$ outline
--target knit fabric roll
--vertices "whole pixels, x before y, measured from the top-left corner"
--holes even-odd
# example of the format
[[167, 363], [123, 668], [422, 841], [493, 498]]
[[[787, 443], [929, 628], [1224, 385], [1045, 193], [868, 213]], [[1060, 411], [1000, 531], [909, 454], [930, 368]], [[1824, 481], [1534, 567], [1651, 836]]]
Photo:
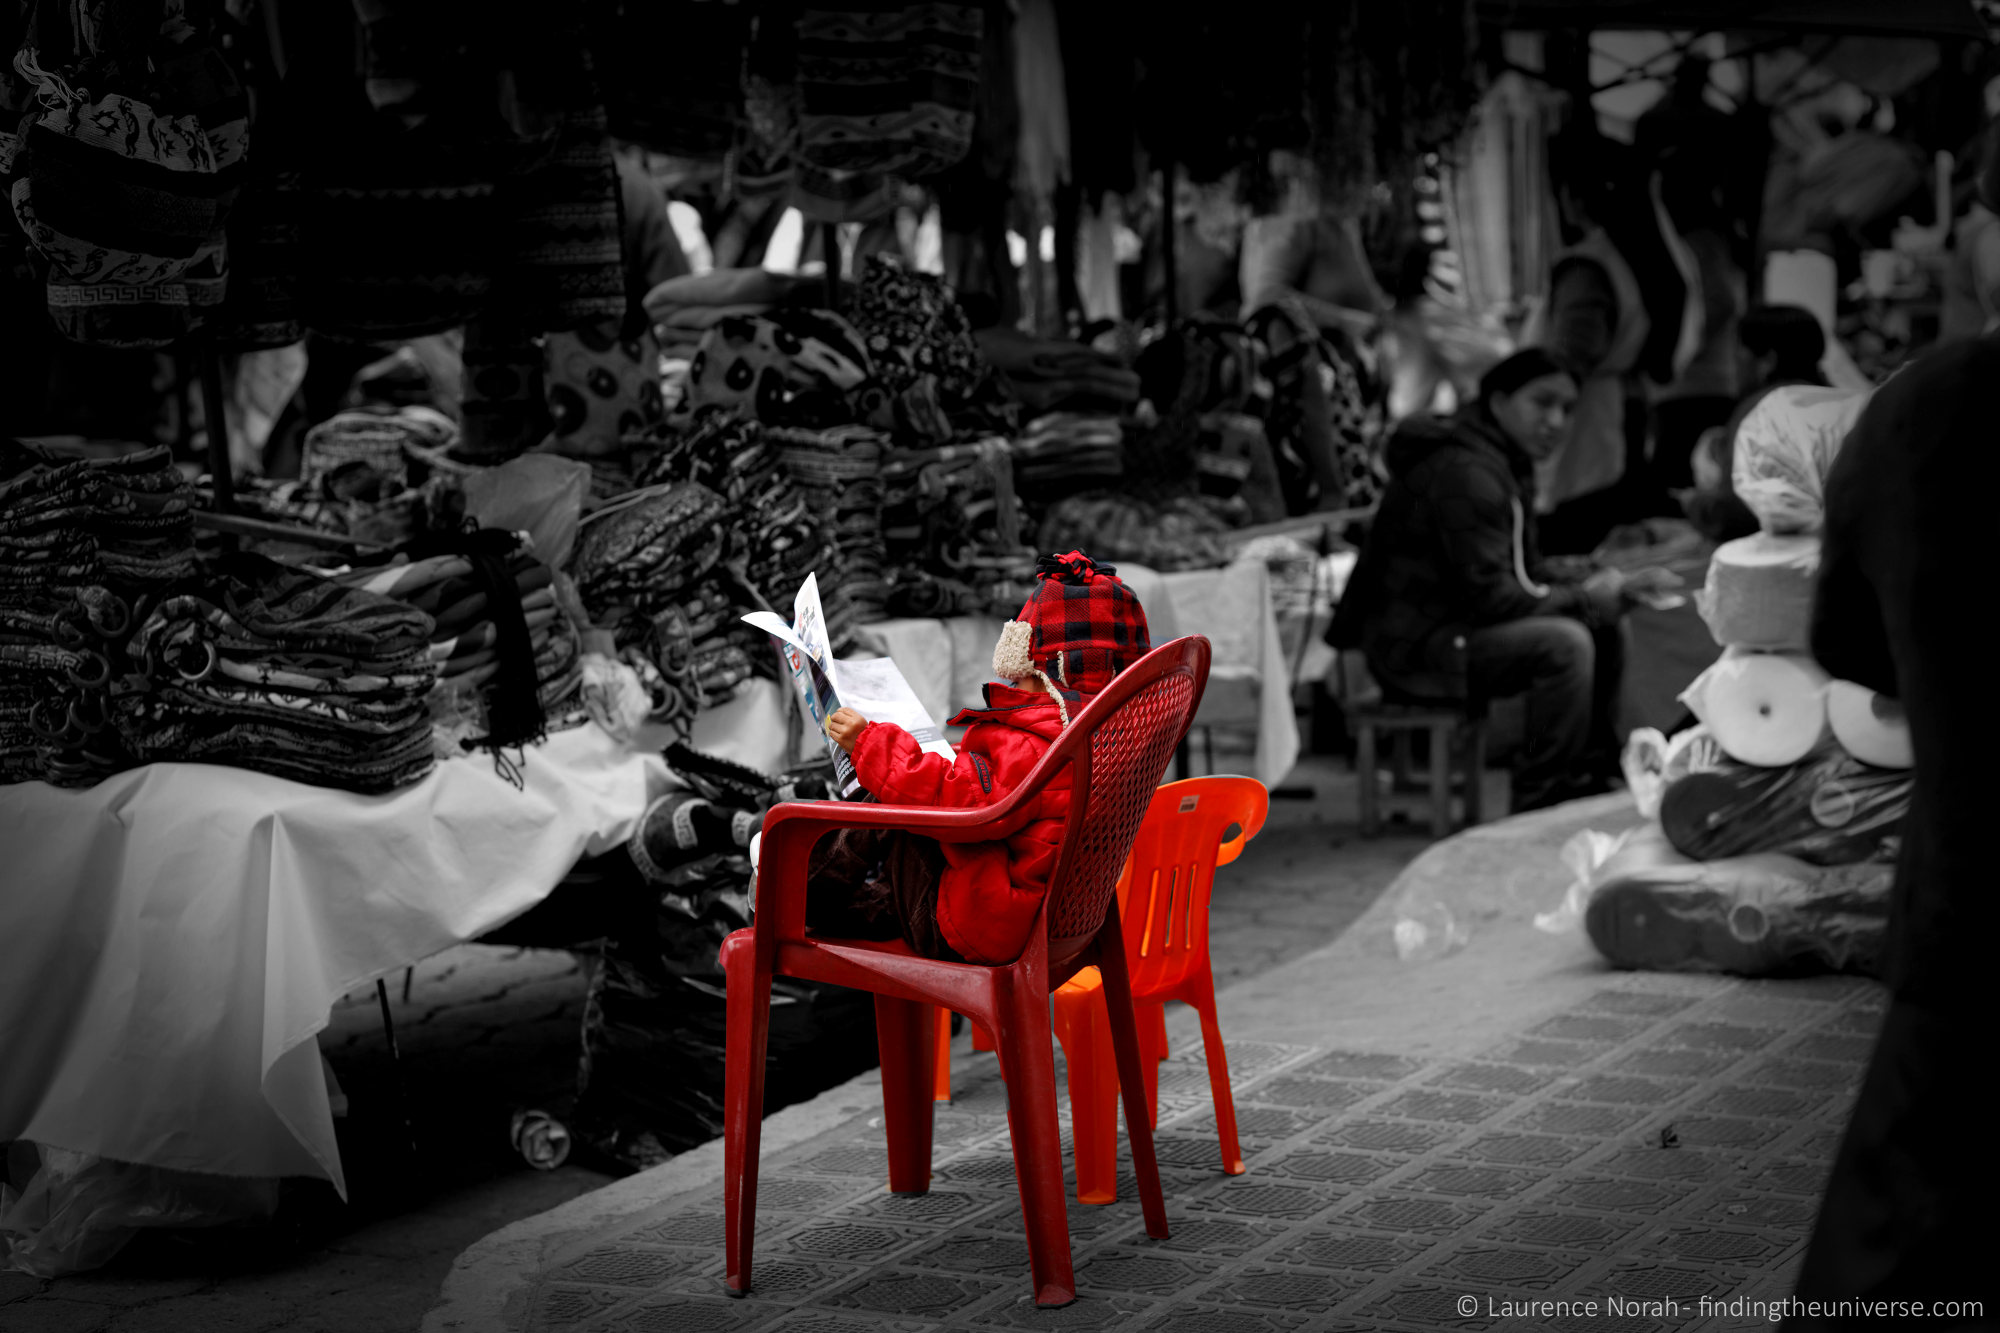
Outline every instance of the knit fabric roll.
[[77, 460], [9, 441], [0, 441], [0, 782], [40, 779], [64, 785], [87, 785], [132, 764], [133, 758], [111, 723], [111, 689], [130, 669], [126, 649], [135, 621], [163, 593], [194, 573], [192, 494], [163, 448], [109, 460]]
[[412, 607], [247, 553], [225, 558], [195, 590], [164, 598], [133, 634], [129, 649], [135, 672], [113, 694], [113, 718], [132, 754], [143, 760], [223, 763], [321, 785], [379, 794], [420, 779], [433, 765], [427, 697], [437, 675], [427, 653], [431, 619]]

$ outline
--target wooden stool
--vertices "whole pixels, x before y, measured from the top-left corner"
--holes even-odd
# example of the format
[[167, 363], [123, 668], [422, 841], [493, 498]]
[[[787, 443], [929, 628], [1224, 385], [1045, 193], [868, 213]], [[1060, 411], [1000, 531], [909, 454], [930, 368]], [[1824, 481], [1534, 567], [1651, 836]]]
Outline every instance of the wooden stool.
[[1461, 754], [1466, 824], [1475, 825], [1482, 821], [1482, 785], [1485, 762], [1484, 718], [1471, 710], [1447, 704], [1403, 704], [1373, 701], [1349, 705], [1345, 714], [1357, 744], [1355, 767], [1359, 780], [1361, 829], [1364, 836], [1377, 836], [1382, 823], [1378, 767], [1378, 733], [1388, 733], [1396, 750], [1395, 777], [1399, 782], [1409, 776], [1409, 742], [1416, 731], [1429, 732], [1428, 784], [1434, 836], [1442, 838], [1453, 832], [1452, 785], [1454, 748]]

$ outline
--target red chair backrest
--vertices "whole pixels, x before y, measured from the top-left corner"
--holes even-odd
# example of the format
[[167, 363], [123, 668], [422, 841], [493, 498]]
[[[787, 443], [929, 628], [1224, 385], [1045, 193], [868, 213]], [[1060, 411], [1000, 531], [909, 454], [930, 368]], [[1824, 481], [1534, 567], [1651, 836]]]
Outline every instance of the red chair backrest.
[[1161, 776], [1190, 727], [1205, 687], [1211, 656], [1209, 640], [1193, 635], [1160, 646], [1113, 679], [1110, 685], [1078, 713], [1023, 787], [1041, 787], [1067, 764], [1072, 770], [1069, 822], [1051, 885], [1046, 914], [1051, 964], [1073, 957], [1096, 935]]
[[1157, 789], [1138, 834], [1119, 890], [1129, 971], [1135, 996], [1171, 992], [1186, 976], [1192, 963], [1208, 954], [1208, 902], [1216, 866], [1232, 861], [1264, 825], [1270, 800], [1263, 784], [1243, 776], [1208, 776], [1167, 784]]

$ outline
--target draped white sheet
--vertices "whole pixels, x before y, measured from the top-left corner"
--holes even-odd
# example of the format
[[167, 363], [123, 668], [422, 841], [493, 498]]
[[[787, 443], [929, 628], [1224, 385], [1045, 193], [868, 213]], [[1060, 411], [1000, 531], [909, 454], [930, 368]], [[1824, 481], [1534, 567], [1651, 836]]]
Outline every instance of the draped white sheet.
[[31, 783], [0, 787], [0, 1142], [22, 1139], [147, 1165], [238, 1176], [318, 1175], [345, 1189], [315, 1037], [341, 995], [516, 917], [546, 897], [580, 857], [620, 847], [668, 778], [659, 756], [631, 754], [592, 724], [527, 748], [522, 791], [505, 781], [485, 754], [449, 760], [422, 782], [388, 796], [361, 796], [222, 766], [159, 763], [117, 775], [85, 791]]

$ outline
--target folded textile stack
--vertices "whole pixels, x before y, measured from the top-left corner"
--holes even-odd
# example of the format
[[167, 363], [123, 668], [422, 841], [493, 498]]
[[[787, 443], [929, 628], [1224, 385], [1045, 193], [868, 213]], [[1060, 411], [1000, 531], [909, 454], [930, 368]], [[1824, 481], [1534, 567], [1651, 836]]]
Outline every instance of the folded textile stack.
[[1010, 327], [983, 329], [974, 335], [984, 356], [1031, 413], [1042, 414], [1061, 409], [1121, 412], [1136, 406], [1142, 395], [1140, 377], [1117, 357], [1077, 342], [1039, 338]]
[[1131, 562], [1167, 572], [1220, 566], [1230, 562], [1226, 524], [1202, 501], [1180, 497], [1154, 505], [1125, 495], [1102, 493], [1070, 497], [1051, 506], [1044, 520], [1037, 545], [1042, 550], [1087, 549], [1106, 560]]
[[106, 460], [76, 459], [8, 441], [0, 442], [0, 782], [42, 779], [65, 785], [87, 785], [131, 763], [110, 721], [110, 687], [126, 668], [126, 643], [136, 615], [195, 569], [191, 493], [163, 448]]
[[894, 616], [1012, 615], [1024, 598], [1033, 581], [1034, 553], [1021, 542], [1026, 518], [1013, 486], [1013, 467], [1008, 441], [998, 437], [935, 449], [891, 451], [884, 460], [883, 538], [890, 573], [887, 609]]
[[224, 557], [197, 589], [162, 599], [133, 634], [129, 648], [135, 671], [113, 693], [113, 716], [120, 734], [139, 760], [225, 763], [309, 783], [373, 794], [390, 791], [423, 777], [433, 765], [428, 695], [438, 674], [429, 656], [430, 618], [414, 607], [250, 554]]
[[[389, 597], [421, 611], [432, 619], [427, 657], [437, 670], [433, 713], [443, 703], [462, 714], [471, 712], [470, 725], [483, 731], [486, 721], [481, 701], [487, 686], [503, 674], [506, 649], [503, 632], [494, 612], [492, 591], [472, 558], [461, 554], [441, 554], [413, 560], [401, 554], [390, 564], [356, 569], [333, 576], [337, 583], [372, 594]], [[503, 562], [520, 602], [533, 656], [537, 700], [545, 721], [573, 721], [582, 677], [580, 635], [556, 602], [553, 571], [517, 541]]]
[[341, 412], [313, 427], [306, 435], [301, 455], [301, 479], [310, 482], [359, 463], [401, 485], [409, 482], [408, 467], [414, 457], [450, 448], [458, 439], [458, 427], [447, 415], [425, 405], [408, 405], [391, 411], [355, 410]]
[[774, 307], [798, 303], [802, 298], [810, 299], [820, 285], [789, 275], [754, 268], [713, 270], [703, 274], [677, 277], [658, 284], [643, 300], [664, 357], [690, 360], [708, 331], [731, 316], [761, 315]]
[[839, 587], [855, 617], [862, 623], [881, 618], [886, 609], [888, 556], [883, 534], [884, 487], [881, 464], [890, 444], [884, 436], [871, 428], [855, 426], [818, 431], [773, 427], [766, 431], [789, 478], [802, 490], [831, 541], [840, 572]]
[[[830, 633], [837, 647], [848, 645], [860, 620], [851, 592], [847, 563], [829, 535], [822, 504], [814, 504], [814, 493], [791, 477], [781, 463], [780, 432], [720, 408], [698, 408], [688, 426], [665, 441], [642, 475], [645, 484], [692, 483], [711, 489], [726, 502], [728, 513], [727, 567], [770, 606], [785, 606], [808, 574], [817, 572]], [[735, 587], [721, 589], [729, 603], [743, 602], [742, 609], [756, 609], [757, 603]], [[764, 660], [766, 644], [754, 635], [738, 637]]]
[[1024, 491], [1057, 491], [1064, 494], [1116, 484], [1124, 475], [1123, 433], [1117, 418], [1066, 412], [1044, 414], [1029, 423], [1023, 435], [1012, 443], [1015, 476]]

